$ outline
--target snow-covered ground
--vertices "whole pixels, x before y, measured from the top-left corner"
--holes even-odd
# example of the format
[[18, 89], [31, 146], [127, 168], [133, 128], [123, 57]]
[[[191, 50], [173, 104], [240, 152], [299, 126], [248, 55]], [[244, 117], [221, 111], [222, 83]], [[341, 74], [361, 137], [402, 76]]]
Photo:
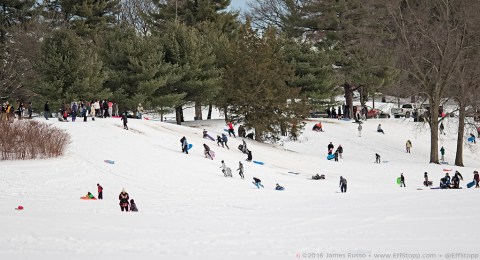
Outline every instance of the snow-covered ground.
[[[202, 138], [202, 130], [207, 129], [212, 136], [222, 133], [226, 127], [222, 119], [186, 122], [184, 126], [145, 120], [129, 120], [130, 131], [123, 130], [120, 119], [98, 119], [94, 122], [61, 123], [51, 119], [49, 123], [67, 130], [73, 137], [66, 156], [57, 159], [28, 161], [0, 161], [0, 259], [125, 259], [134, 257], [138, 259], [272, 259], [327, 258], [328, 254], [346, 255], [335, 259], [376, 259], [375, 253], [437, 254], [437, 259], [443, 259], [446, 253], [478, 253], [480, 208], [478, 204], [480, 189], [466, 189], [465, 184], [473, 179], [473, 170], [479, 169], [478, 152], [468, 144], [465, 150], [465, 167], [429, 164], [428, 128], [404, 119], [381, 119], [369, 120], [363, 124], [362, 137], [358, 137], [356, 124], [331, 119], [322, 120], [325, 132], [309, 131], [316, 121], [310, 121], [298, 142], [287, 141], [281, 146], [247, 141], [255, 160], [265, 162], [264, 166], [244, 161], [247, 157], [236, 148], [241, 142], [240, 138], [229, 138], [230, 150], [218, 147], [215, 142]], [[445, 169], [459, 170], [465, 178], [461, 190], [430, 190], [422, 187], [423, 175], [426, 170], [437, 187]], [[446, 148], [446, 161], [453, 163], [456, 133], [453, 124], [446, 124], [447, 135], [441, 137], [440, 144]], [[118, 196], [123, 187], [135, 201], [140, 213], [121, 213], [118, 203]], [[344, 147], [344, 158], [337, 162], [325, 160], [328, 142]], [[104, 186], [104, 200], [85, 201], [78, 199], [89, 191], [95, 194], [97, 182]], [[181, 153], [179, 140], [184, 135], [193, 146], [188, 155]], [[202, 143], [207, 143], [217, 154], [213, 161], [203, 157]], [[221, 159], [235, 172], [233, 178], [224, 178], [220, 168]], [[348, 193], [339, 193], [339, 176], [348, 179]], [[240, 160], [245, 164], [245, 180], [240, 179], [236, 171]], [[404, 172], [407, 188], [400, 188], [396, 183], [396, 178]], [[252, 177], [260, 178], [266, 188], [258, 190], [252, 183]], [[412, 154], [405, 153], [405, 143], [409, 139], [413, 142]], [[326, 180], [309, 180], [315, 173], [326, 174]], [[386, 163], [374, 164], [375, 153], [379, 153]], [[382, 123], [386, 135], [376, 133], [377, 123]], [[285, 187], [286, 191], [274, 191], [276, 182]], [[13, 209], [19, 205], [26, 207], [22, 212]], [[115, 161], [114, 165], [105, 163], [106, 159]], [[365, 254], [351, 257], [347, 254]]]

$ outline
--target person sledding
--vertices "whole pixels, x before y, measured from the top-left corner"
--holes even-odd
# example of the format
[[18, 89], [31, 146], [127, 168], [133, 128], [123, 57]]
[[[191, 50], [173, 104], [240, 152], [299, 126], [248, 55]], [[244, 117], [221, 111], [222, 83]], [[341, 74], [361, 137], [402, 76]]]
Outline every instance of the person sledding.
[[248, 153], [247, 145], [245, 139], [243, 139], [242, 142], [242, 144], [238, 146], [238, 149], [244, 153], [246, 153], [244, 154]]
[[213, 156], [211, 154], [211, 150], [209, 146], [205, 144], [203, 144], [204, 148], [204, 152], [205, 158], [211, 158], [209, 159], [213, 160]]
[[451, 180], [451, 179], [448, 173], [446, 173], [446, 174], [440, 181], [440, 188], [445, 189], [450, 188]]
[[470, 137], [466, 140], [470, 143], [476, 144], [476, 138], [474, 134], [472, 133], [470, 133]]
[[136, 204], [132, 198], [130, 201], [130, 211], [134, 212], [138, 212], [138, 208], [137, 208]]
[[125, 191], [124, 187], [119, 195], [119, 203], [122, 213], [123, 211], [128, 212], [129, 210], [129, 194]]
[[332, 142], [330, 142], [327, 147], [328, 153], [329, 155], [333, 153], [334, 145], [333, 146]]
[[453, 187], [455, 189], [459, 189], [460, 187], [460, 181], [463, 181], [463, 176], [457, 171], [455, 171], [455, 173], [452, 179]]
[[285, 188], [280, 185], [277, 183], [276, 182], [276, 186], [275, 190], [285, 190]]
[[261, 184], [261, 180], [255, 177], [253, 177], [253, 181], [254, 180], [252, 183], [259, 189], [260, 187], [264, 188], [265, 187]]
[[312, 129], [313, 131], [322, 132], [323, 132], [323, 127], [321, 122], [320, 122], [316, 124], [315, 124]]
[[380, 123], [377, 128], [377, 132], [384, 134], [385, 134], [384, 130], [382, 128]]
[[96, 200], [96, 199], [92, 193], [91, 192], [87, 192], [87, 194], [85, 196], [81, 197], [80, 198], [80, 199], [89, 200]]
[[314, 180], [320, 180], [325, 179], [325, 175], [321, 174], [323, 175], [315, 174], [317, 175], [313, 175], [312, 178]]

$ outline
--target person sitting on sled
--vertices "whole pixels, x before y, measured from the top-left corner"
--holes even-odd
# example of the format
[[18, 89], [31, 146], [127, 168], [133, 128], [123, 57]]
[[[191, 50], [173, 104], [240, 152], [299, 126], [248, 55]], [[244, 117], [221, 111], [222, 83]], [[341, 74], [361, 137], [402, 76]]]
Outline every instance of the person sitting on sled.
[[278, 190], [284, 190], [284, 187], [280, 186], [277, 182], [276, 187], [275, 189]]

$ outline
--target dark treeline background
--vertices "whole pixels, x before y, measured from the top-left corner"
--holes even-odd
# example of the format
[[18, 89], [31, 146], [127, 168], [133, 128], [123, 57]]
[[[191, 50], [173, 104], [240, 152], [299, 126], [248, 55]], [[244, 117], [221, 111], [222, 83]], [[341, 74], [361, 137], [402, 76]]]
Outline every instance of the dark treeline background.
[[121, 111], [134, 110], [140, 102], [146, 109], [163, 114], [175, 111], [178, 125], [183, 121], [182, 110], [187, 106], [195, 106], [196, 119], [202, 119], [202, 108], [209, 107], [208, 120], [213, 107], [220, 108], [227, 120], [237, 122], [254, 131], [256, 140], [276, 140], [282, 135], [297, 136], [303, 127], [302, 120], [313, 110], [342, 105], [335, 103], [334, 96], [345, 95], [346, 113], [352, 115], [353, 91], [360, 90], [362, 104], [380, 94], [401, 97], [423, 97], [430, 105], [431, 112], [427, 122], [432, 130], [431, 162], [438, 162], [438, 136], [435, 132], [441, 119], [436, 112], [446, 98], [456, 100], [463, 117], [468, 107], [476, 107], [479, 80], [471, 75], [478, 75], [479, 61], [479, 17], [474, 13], [480, 3], [473, 0], [444, 1], [424, 0], [332, 0], [253, 0], [247, 13], [229, 10], [230, 0], [1, 0], [0, 6], [0, 97], [2, 102], [32, 102], [36, 111], [41, 111], [45, 101], [50, 101], [52, 108], [59, 108], [63, 103], [107, 99], [117, 103]]

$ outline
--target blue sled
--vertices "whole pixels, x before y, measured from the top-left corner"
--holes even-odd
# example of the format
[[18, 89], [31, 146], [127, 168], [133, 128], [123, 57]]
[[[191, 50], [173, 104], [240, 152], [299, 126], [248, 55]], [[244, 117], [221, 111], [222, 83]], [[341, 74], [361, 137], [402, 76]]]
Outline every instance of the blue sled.
[[264, 188], [264, 186], [260, 183], [251, 182], [259, 189], [260, 187]]
[[327, 160], [331, 160], [335, 158], [335, 155], [333, 154], [329, 154], [331, 155], [327, 155]]
[[111, 164], [115, 164], [116, 163], [112, 160], [104, 160], [104, 162]]
[[473, 181], [467, 184], [467, 188], [471, 188], [476, 184], [475, 181]]
[[188, 146], [187, 150], [189, 150], [194, 146], [192, 144], [188, 144]]
[[252, 161], [255, 163], [260, 165], [264, 165], [264, 162], [258, 161]]

